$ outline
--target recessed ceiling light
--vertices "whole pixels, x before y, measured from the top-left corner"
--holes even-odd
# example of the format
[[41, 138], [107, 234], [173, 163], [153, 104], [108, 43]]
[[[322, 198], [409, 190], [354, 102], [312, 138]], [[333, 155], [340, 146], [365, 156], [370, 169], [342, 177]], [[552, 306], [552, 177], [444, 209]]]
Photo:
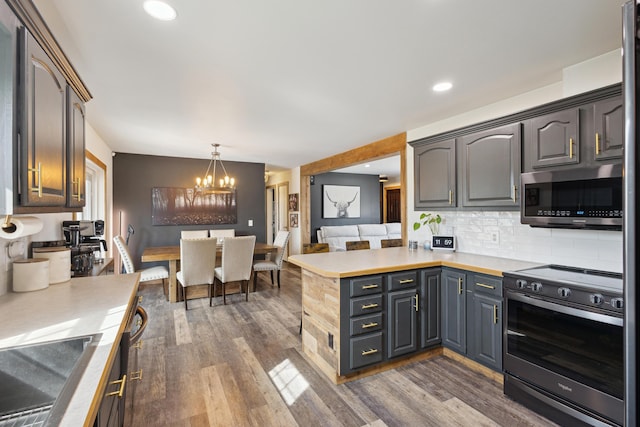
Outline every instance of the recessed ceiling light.
[[432, 89], [436, 92], [441, 92], [449, 90], [452, 88], [452, 83], [448, 82], [441, 82], [436, 84], [435, 84]]
[[162, 1], [154, 0], [148, 0], [143, 3], [143, 7], [146, 12], [151, 16], [157, 19], [165, 21], [170, 21], [175, 19], [177, 15], [176, 11], [173, 7], [166, 3]]

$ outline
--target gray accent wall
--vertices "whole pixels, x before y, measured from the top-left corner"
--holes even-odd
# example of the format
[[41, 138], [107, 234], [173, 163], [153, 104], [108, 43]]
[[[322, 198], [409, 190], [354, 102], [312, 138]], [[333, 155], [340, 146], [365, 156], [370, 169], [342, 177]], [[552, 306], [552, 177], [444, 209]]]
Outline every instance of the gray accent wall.
[[[317, 242], [317, 231], [321, 226], [328, 225], [376, 224], [381, 223], [380, 208], [381, 199], [380, 196], [380, 185], [378, 175], [355, 174], [341, 173], [327, 173], [313, 176], [313, 183], [310, 187], [311, 227], [311, 242]], [[359, 218], [322, 218], [323, 208], [323, 185], [335, 185], [360, 186], [360, 199], [361, 203], [360, 210], [361, 214]]]
[[[209, 163], [209, 159], [194, 159], [117, 153], [113, 160], [113, 235], [121, 234], [126, 237], [128, 224], [132, 225], [135, 231], [129, 242], [129, 250], [137, 269], [141, 267], [140, 257], [145, 247], [173, 245], [179, 244], [180, 230], [188, 230], [222, 228], [232, 228], [236, 230], [236, 235], [256, 235], [256, 242], [266, 242], [265, 186], [264, 181], [265, 165], [261, 163], [223, 161], [228, 174], [236, 179], [237, 193], [237, 224], [204, 225], [152, 226], [152, 208], [151, 195], [153, 187], [189, 187], [195, 185], [195, 178], [204, 174]], [[248, 220], [253, 220], [253, 227], [248, 226]], [[152, 266], [152, 263], [145, 263], [143, 267]]]

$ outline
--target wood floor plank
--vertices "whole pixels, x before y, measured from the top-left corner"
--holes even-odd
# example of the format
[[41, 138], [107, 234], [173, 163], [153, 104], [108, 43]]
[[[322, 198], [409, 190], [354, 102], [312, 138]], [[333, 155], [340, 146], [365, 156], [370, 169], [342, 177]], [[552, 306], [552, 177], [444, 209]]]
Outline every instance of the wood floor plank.
[[186, 315], [186, 311], [183, 309], [176, 309], [174, 313], [175, 337], [177, 345], [190, 344], [192, 343], [191, 333], [189, 325], [187, 321]]
[[220, 368], [225, 365], [217, 365], [203, 368], [200, 376], [203, 394], [209, 421], [213, 425], [236, 425], [232, 409], [225, 393], [220, 374]]

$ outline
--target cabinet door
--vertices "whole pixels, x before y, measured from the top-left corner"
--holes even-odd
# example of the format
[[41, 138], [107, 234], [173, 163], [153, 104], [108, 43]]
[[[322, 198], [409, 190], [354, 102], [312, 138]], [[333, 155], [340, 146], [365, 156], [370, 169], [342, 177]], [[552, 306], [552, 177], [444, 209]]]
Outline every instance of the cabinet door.
[[417, 316], [416, 307], [418, 295], [416, 289], [414, 288], [401, 291], [390, 292], [388, 295], [388, 305], [387, 309], [388, 317], [388, 330], [387, 357], [390, 358], [417, 351]]
[[66, 199], [66, 82], [61, 74], [32, 36], [25, 29], [20, 28], [20, 38], [21, 69], [19, 77], [21, 81], [19, 130], [20, 178], [20, 204], [24, 206], [65, 206]]
[[527, 163], [534, 169], [560, 165], [572, 165], [580, 163], [579, 118], [579, 107], [534, 118], [524, 124], [528, 128], [527, 135], [527, 140], [529, 160]]
[[456, 166], [455, 139], [451, 139], [414, 148], [415, 209], [437, 207], [456, 207]]
[[67, 178], [67, 207], [85, 207], [85, 201], [85, 108], [83, 103], [70, 86], [67, 87], [68, 124], [67, 133], [68, 137], [67, 144], [68, 155]]
[[126, 379], [124, 384], [120, 383], [123, 374], [121, 364], [122, 348], [119, 347], [110, 372], [107, 386], [104, 392], [104, 396], [97, 415], [94, 425], [96, 427], [115, 427], [122, 426], [122, 418], [121, 401], [124, 397], [119, 397], [117, 393], [121, 387], [126, 387]]
[[611, 159], [621, 158], [624, 141], [624, 119], [623, 100], [619, 97], [614, 99], [599, 102], [594, 105], [594, 128], [595, 133], [594, 137], [595, 141], [594, 154], [596, 161]]
[[470, 356], [475, 360], [488, 366], [498, 371], [502, 371], [502, 304], [501, 300], [489, 297], [479, 294], [475, 294], [473, 298], [473, 311], [474, 321], [472, 322], [474, 330], [469, 335], [474, 341], [471, 347], [471, 352]]
[[465, 325], [466, 317], [466, 305], [465, 298], [466, 280], [464, 273], [447, 270], [443, 270], [442, 277], [442, 308], [443, 312], [442, 321], [442, 344], [447, 347], [465, 355], [466, 351], [466, 329]]
[[420, 346], [423, 348], [439, 344], [441, 343], [441, 314], [440, 269], [430, 269], [421, 271], [421, 278], [419, 306], [420, 324]]
[[468, 135], [460, 138], [461, 161], [462, 191], [462, 206], [519, 206], [517, 194], [521, 170], [521, 125], [518, 123]]

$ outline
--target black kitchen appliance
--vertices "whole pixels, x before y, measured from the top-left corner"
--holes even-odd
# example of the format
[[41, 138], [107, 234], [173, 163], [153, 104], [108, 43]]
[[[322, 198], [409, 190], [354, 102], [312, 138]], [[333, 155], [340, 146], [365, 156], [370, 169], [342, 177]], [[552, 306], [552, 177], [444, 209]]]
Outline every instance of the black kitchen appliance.
[[102, 256], [96, 256], [96, 253], [100, 254], [102, 250], [107, 251], [106, 241], [102, 237], [104, 233], [104, 221], [100, 220], [94, 221], [79, 220], [81, 221], [63, 221], [62, 227], [65, 243], [65, 245], [71, 249], [71, 268], [75, 276], [85, 275], [89, 273], [93, 267], [93, 263], [99, 263], [103, 261]]
[[623, 321], [624, 306], [622, 274], [577, 268], [549, 265], [540, 267], [504, 273], [504, 291], [506, 314], [504, 325], [504, 390], [505, 394], [562, 425], [624, 425], [624, 354]]

